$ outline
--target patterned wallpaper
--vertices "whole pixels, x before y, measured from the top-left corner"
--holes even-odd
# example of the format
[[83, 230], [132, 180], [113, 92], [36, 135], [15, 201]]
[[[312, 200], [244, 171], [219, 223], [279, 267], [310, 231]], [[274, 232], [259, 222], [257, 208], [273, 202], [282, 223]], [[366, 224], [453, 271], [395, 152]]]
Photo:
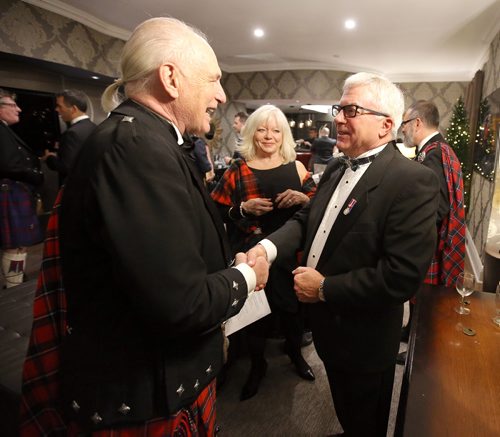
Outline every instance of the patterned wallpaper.
[[[113, 77], [117, 76], [117, 65], [124, 42], [91, 29], [77, 22], [17, 0], [0, 0], [0, 51], [73, 66]], [[247, 73], [228, 73], [223, 75], [222, 83], [228, 97], [227, 103], [220, 108], [216, 115], [217, 132], [213, 148], [220, 153], [231, 154], [234, 146], [235, 138], [231, 126], [235, 113], [245, 109], [244, 100], [298, 99], [302, 101], [327, 100], [336, 101], [340, 98], [343, 81], [350, 73], [338, 71], [313, 70], [269, 71]], [[445, 132], [452, 114], [454, 104], [459, 96], [465, 96], [467, 82], [400, 83], [405, 94], [407, 106], [418, 99], [430, 99], [436, 102], [441, 115], [441, 130]], [[481, 178], [474, 174], [472, 188], [472, 206], [469, 221], [469, 226], [478, 250], [482, 253], [487, 227], [484, 218], [490, 207], [493, 188]], [[489, 59], [484, 67], [485, 77], [482, 96], [489, 96], [500, 88], [500, 32], [491, 43]], [[499, 109], [495, 102], [492, 109]]]
[[483, 96], [488, 97], [500, 87], [500, 32], [498, 32], [491, 45], [490, 44], [489, 56], [488, 60], [483, 68], [484, 74], [485, 72], [483, 87]]
[[[219, 114], [223, 131], [221, 149], [222, 153], [228, 153], [234, 143], [234, 135], [231, 131], [232, 121], [236, 112], [243, 106], [244, 100], [298, 99], [302, 101], [329, 100], [333, 103], [341, 98], [343, 81], [351, 74], [337, 71], [313, 70], [299, 70], [297, 71], [276, 71], [227, 74], [223, 76], [222, 84], [227, 94], [228, 102], [221, 110]], [[467, 82], [424, 82], [422, 83], [405, 83], [399, 84], [404, 92], [407, 106], [419, 99], [430, 99], [436, 102], [441, 115], [441, 129], [445, 132], [452, 114], [453, 107], [460, 96], [464, 96], [467, 85]]]
[[0, 0], [0, 51], [36, 58], [80, 68], [113, 77], [117, 75], [116, 67], [124, 42], [120, 40], [102, 34], [74, 21], [48, 11], [41, 9], [18, 0]]

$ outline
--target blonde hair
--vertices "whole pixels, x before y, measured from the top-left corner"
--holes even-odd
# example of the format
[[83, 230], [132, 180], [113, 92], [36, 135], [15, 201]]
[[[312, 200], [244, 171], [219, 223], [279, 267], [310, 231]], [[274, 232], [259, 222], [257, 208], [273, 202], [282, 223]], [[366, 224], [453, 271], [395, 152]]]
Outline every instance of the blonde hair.
[[[196, 53], [197, 48], [193, 46], [191, 37], [196, 36], [206, 41], [206, 36], [200, 31], [175, 18], [167, 17], [157, 17], [145, 21], [137, 26], [129, 39], [125, 44], [122, 52], [120, 66], [121, 76], [112, 84], [106, 88], [101, 98], [101, 103], [105, 112], [111, 111], [126, 98], [131, 95], [149, 91], [155, 70], [167, 61], [186, 66], [193, 63], [198, 57]], [[119, 89], [124, 86], [125, 95], [121, 94]]]
[[270, 118], [274, 118], [283, 135], [283, 141], [280, 150], [280, 154], [285, 164], [296, 160], [295, 143], [286, 116], [279, 108], [273, 105], [263, 105], [250, 115], [247, 120], [245, 126], [242, 131], [242, 143], [239, 147], [239, 151], [246, 161], [250, 161], [256, 157], [256, 147], [254, 141], [254, 134], [259, 127], [267, 123]]

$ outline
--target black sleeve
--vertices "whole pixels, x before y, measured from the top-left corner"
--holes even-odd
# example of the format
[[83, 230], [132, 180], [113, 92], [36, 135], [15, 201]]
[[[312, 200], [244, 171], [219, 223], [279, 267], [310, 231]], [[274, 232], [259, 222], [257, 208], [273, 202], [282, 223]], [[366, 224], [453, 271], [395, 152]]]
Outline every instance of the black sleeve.
[[427, 154], [422, 164], [432, 170], [436, 175], [438, 177], [440, 197], [437, 218], [437, 225], [440, 225], [444, 217], [448, 215], [449, 211], [449, 200], [448, 187], [445, 176], [442, 161], [440, 147], [436, 147]]

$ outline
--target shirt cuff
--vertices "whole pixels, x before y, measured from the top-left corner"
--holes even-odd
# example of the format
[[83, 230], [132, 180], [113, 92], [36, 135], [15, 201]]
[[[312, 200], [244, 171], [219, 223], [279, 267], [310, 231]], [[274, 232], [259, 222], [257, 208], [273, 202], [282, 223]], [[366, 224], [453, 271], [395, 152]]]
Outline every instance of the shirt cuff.
[[236, 266], [232, 267], [239, 270], [242, 274], [243, 275], [247, 285], [248, 294], [249, 294], [255, 290], [256, 284], [256, 275], [254, 271], [249, 265], [244, 263], [241, 263]]
[[262, 245], [266, 251], [267, 255], [267, 259], [269, 263], [273, 263], [277, 256], [277, 248], [274, 243], [267, 239], [264, 239], [257, 243]]

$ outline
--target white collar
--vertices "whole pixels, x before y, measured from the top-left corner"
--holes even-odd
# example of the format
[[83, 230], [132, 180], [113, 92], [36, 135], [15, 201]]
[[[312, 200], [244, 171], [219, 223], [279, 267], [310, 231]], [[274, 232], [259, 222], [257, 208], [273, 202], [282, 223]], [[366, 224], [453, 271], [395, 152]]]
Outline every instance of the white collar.
[[75, 118], [70, 121], [70, 125], [73, 125], [80, 121], [84, 119], [88, 119], [90, 117], [87, 115], [83, 115]]
[[434, 131], [434, 132], [427, 136], [419, 143], [417, 151], [420, 152], [423, 147], [428, 141], [430, 139], [434, 136], [440, 133], [438, 132], [440, 131]]

